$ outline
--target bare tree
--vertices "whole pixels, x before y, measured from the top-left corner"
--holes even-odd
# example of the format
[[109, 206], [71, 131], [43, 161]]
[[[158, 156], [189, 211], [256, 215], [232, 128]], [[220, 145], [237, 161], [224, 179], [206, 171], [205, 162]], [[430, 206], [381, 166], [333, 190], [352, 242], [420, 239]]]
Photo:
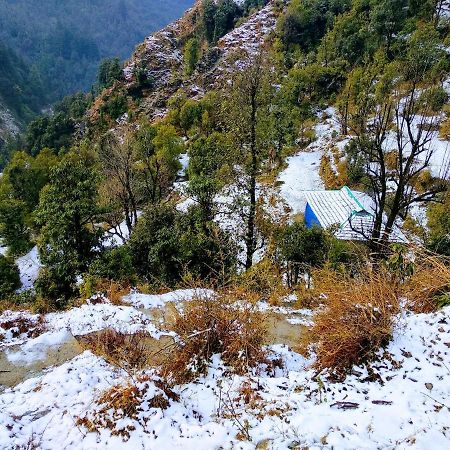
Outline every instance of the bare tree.
[[443, 56], [433, 29], [425, 29], [412, 35], [408, 53], [401, 65], [392, 64], [388, 66], [374, 64], [361, 74], [359, 84], [362, 91], [352, 106], [352, 114], [345, 108], [345, 120], [356, 137], [357, 148], [365, 163], [367, 187], [373, 198], [375, 206], [375, 217], [370, 239], [374, 248], [380, 250], [388, 243], [397, 219], [406, 217], [412, 205], [425, 202], [436, 201], [440, 193], [448, 189], [449, 161], [445, 157], [439, 172], [432, 165], [437, 150], [434, 145], [438, 136], [440, 123], [442, 119], [442, 107], [448, 97], [441, 85], [444, 73], [439, 71], [439, 64]]
[[[123, 138], [115, 136], [111, 131], [102, 137], [99, 146], [99, 155], [105, 180], [103, 192], [108, 199], [112, 209], [108, 217], [111, 219], [110, 225], [117, 230], [117, 235], [121, 235], [118, 226], [118, 220], [125, 220], [126, 226], [130, 234], [137, 220], [137, 216], [138, 202], [136, 190], [136, 171], [134, 167], [133, 148], [128, 137]], [[121, 214], [118, 214], [117, 207], [119, 207]]]

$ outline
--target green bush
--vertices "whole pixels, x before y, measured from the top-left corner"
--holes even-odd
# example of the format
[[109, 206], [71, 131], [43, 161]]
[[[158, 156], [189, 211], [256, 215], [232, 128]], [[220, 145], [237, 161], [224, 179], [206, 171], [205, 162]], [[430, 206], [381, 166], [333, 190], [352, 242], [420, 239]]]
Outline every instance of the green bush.
[[34, 285], [39, 298], [43, 299], [56, 309], [63, 309], [66, 305], [69, 299], [73, 297], [77, 292], [76, 279], [72, 274], [75, 273], [75, 269], [70, 270], [69, 266], [64, 266], [68, 271], [63, 270], [60, 265], [59, 267], [50, 267], [41, 269], [38, 277]]
[[177, 222], [180, 245], [180, 260], [182, 261], [184, 270], [188, 271], [191, 276], [212, 282], [216, 282], [220, 283], [224, 282], [235, 273], [236, 263], [237, 248], [230, 235], [222, 230], [218, 225], [211, 221], [204, 222], [204, 212], [200, 206], [189, 207], [188, 212], [179, 216]]
[[212, 222], [204, 222], [201, 210], [195, 207], [190, 209], [187, 213], [178, 212], [172, 206], [164, 205], [157, 205], [146, 210], [136, 226], [131, 236], [129, 245], [134, 267], [138, 275], [148, 281], [156, 281], [171, 286], [182, 280], [185, 275], [189, 274], [192, 278], [215, 281], [221, 278], [223, 274], [231, 275], [234, 271], [236, 260], [236, 248], [231, 241], [230, 237]]
[[450, 256], [450, 195], [448, 192], [443, 194], [442, 202], [438, 203], [430, 203], [427, 211], [428, 225], [427, 248], [434, 252], [446, 256]]
[[4, 299], [11, 294], [17, 289], [21, 286], [20, 277], [20, 273], [18, 268], [12, 259], [10, 259], [0, 254], [0, 299]]
[[129, 245], [134, 267], [139, 276], [149, 281], [158, 280], [163, 283], [171, 284], [179, 279], [182, 267], [179, 257], [179, 246], [178, 237], [175, 228], [177, 213], [175, 209], [167, 205], [150, 207], [147, 209], [139, 220], [130, 238]]
[[337, 272], [346, 273], [353, 275], [358, 273], [365, 268], [365, 265], [368, 258], [367, 247], [363, 244], [358, 244], [354, 242], [344, 241], [331, 236], [329, 240], [329, 248], [327, 258], [327, 263], [331, 269]]
[[101, 110], [100, 108], [101, 113], [106, 113], [114, 120], [118, 118], [126, 112], [127, 112], [127, 99], [125, 95], [114, 95], [106, 100], [106, 102], [102, 105]]
[[103, 230], [91, 227], [91, 223], [97, 223], [99, 214], [98, 203], [98, 175], [89, 154], [83, 154], [80, 150], [80, 154], [72, 153], [66, 156], [52, 172], [50, 182], [41, 192], [39, 207], [35, 213], [36, 224], [41, 227], [38, 243], [39, 254], [43, 267], [39, 275], [36, 285], [37, 292], [46, 300], [52, 302], [51, 307], [63, 307], [68, 300], [77, 293], [77, 276], [85, 273], [96, 255], [96, 249], [100, 247]]
[[291, 286], [298, 284], [301, 274], [309, 274], [311, 267], [320, 267], [325, 263], [328, 252], [328, 237], [326, 232], [322, 228], [315, 226], [309, 229], [302, 223], [297, 222], [286, 226], [279, 234], [277, 241], [278, 250], [287, 274], [288, 285]]
[[89, 274], [99, 278], [117, 281], [134, 281], [135, 275], [131, 253], [127, 246], [122, 246], [109, 249], [103, 252], [98, 258], [94, 260], [89, 269]]

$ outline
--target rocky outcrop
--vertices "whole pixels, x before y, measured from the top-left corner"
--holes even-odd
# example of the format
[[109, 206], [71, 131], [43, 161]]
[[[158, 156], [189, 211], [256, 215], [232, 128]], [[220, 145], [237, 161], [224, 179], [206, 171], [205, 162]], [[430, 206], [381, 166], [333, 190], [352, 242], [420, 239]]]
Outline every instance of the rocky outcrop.
[[152, 88], [144, 91], [137, 110], [137, 116], [144, 114], [152, 120], [165, 115], [167, 111], [167, 102], [179, 89], [183, 90], [188, 97], [199, 98], [206, 92], [212, 89], [220, 88], [233, 70], [241, 70], [244, 65], [262, 51], [266, 42], [274, 32], [278, 13], [276, 5], [280, 2], [270, 1], [266, 6], [250, 16], [239, 26], [220, 39], [216, 46], [208, 48], [204, 53], [193, 75], [188, 78], [184, 77], [182, 48], [187, 36], [193, 31], [200, 12], [201, 0], [199, 0], [187, 11], [183, 17], [157, 32], [146, 38], [144, 42], [138, 46], [130, 59], [125, 66], [124, 73], [125, 82], [118, 88], [123, 88], [129, 93], [135, 89], [137, 71], [145, 71], [148, 78], [152, 80]]
[[4, 105], [0, 98], [0, 151], [6, 140], [11, 136], [15, 136], [19, 134], [21, 127], [21, 125], [8, 108]]

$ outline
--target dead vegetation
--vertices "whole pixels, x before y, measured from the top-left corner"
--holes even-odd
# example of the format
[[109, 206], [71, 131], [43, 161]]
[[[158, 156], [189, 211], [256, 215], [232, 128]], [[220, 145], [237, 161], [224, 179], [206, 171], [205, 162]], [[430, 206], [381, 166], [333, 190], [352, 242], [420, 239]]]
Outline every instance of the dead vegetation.
[[5, 339], [8, 334], [12, 338], [16, 338], [22, 335], [26, 335], [29, 338], [34, 338], [45, 332], [46, 328], [45, 325], [44, 316], [40, 315], [36, 316], [32, 316], [19, 312], [6, 311], [0, 318], [0, 342]]
[[130, 283], [126, 281], [117, 281], [88, 276], [85, 281], [80, 290], [81, 299], [82, 301], [89, 300], [91, 304], [96, 304], [93, 302], [102, 303], [102, 299], [107, 299], [107, 302], [117, 306], [123, 305], [122, 298], [130, 292], [131, 287]]
[[253, 296], [252, 301], [264, 300], [273, 305], [280, 304], [282, 299], [290, 294], [290, 289], [282, 283], [282, 271], [279, 265], [278, 265], [269, 258], [265, 258], [253, 266], [246, 272], [242, 274], [239, 280], [240, 289], [246, 296], [251, 295]]
[[402, 294], [406, 300], [406, 308], [416, 313], [427, 313], [434, 312], [440, 307], [450, 304], [450, 263], [449, 259], [432, 254], [427, 254], [423, 252], [416, 257], [414, 272], [405, 283], [402, 289]]
[[319, 174], [324, 184], [327, 189], [339, 189], [343, 186], [349, 184], [347, 163], [345, 159], [341, 159], [342, 155], [337, 147], [331, 147], [328, 152], [323, 155], [320, 162]]
[[98, 432], [102, 429], [107, 428], [111, 430], [112, 435], [122, 436], [126, 441], [130, 436], [130, 432], [134, 431], [135, 427], [132, 421], [145, 422], [146, 415], [142, 412], [148, 413], [150, 409], [157, 409], [164, 410], [169, 408], [171, 401], [175, 402], [179, 401], [179, 395], [174, 392], [164, 381], [158, 378], [153, 378], [147, 375], [140, 375], [135, 381], [131, 381], [125, 384], [121, 384], [115, 385], [103, 392], [99, 398], [95, 402], [96, 407], [89, 413], [83, 417], [78, 417], [76, 421], [76, 425], [86, 427], [89, 432]]
[[398, 293], [395, 285], [387, 274], [383, 272], [368, 272], [356, 278], [324, 270], [321, 274], [317, 273], [317, 289], [324, 294], [324, 304], [314, 316], [314, 325], [302, 335], [301, 349], [305, 353], [312, 351], [316, 354], [315, 367], [319, 370], [329, 369], [331, 375], [337, 378], [342, 378], [355, 365], [359, 365], [367, 362], [374, 358], [379, 349], [387, 345], [392, 336], [396, 318], [399, 308]]
[[139, 331], [133, 334], [126, 334], [109, 328], [101, 331], [82, 336], [76, 338], [84, 348], [103, 358], [108, 362], [127, 371], [143, 369], [147, 366], [151, 357], [151, 353], [146, 343], [150, 338], [149, 334], [143, 331]]
[[173, 328], [180, 338], [180, 342], [171, 350], [170, 357], [163, 366], [161, 374], [176, 383], [183, 383], [191, 381], [198, 376], [206, 373], [212, 356], [220, 353], [223, 361], [235, 373], [244, 374], [261, 363], [267, 363], [266, 354], [262, 347], [265, 335], [265, 325], [263, 316], [252, 302], [241, 292], [239, 296], [234, 292], [225, 292], [212, 297], [208, 296], [198, 297], [186, 303], [183, 310], [176, 319]]

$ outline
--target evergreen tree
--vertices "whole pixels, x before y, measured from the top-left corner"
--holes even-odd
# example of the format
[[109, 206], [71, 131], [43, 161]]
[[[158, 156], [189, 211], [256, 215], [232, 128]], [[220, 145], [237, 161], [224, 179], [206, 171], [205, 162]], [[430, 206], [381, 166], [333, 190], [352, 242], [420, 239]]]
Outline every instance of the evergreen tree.
[[189, 176], [188, 193], [196, 200], [200, 207], [204, 223], [212, 221], [214, 219], [216, 211], [214, 200], [224, 186], [227, 178], [227, 170], [230, 151], [230, 144], [225, 134], [214, 132], [208, 136], [202, 136], [192, 142], [189, 148], [189, 166], [188, 170]]
[[200, 56], [199, 42], [197, 38], [190, 38], [185, 45], [184, 56], [185, 72], [187, 76], [192, 75], [194, 71]]
[[214, 39], [215, 21], [215, 16], [217, 8], [214, 0], [203, 0], [202, 6], [202, 10], [201, 19], [204, 31], [205, 36], [208, 42], [212, 43]]
[[0, 300], [4, 299], [11, 294], [17, 289], [21, 286], [19, 270], [15, 264], [14, 261], [0, 254]]
[[91, 157], [82, 150], [80, 154], [70, 153], [52, 171], [49, 185], [44, 188], [41, 194], [40, 203], [36, 216], [38, 224], [42, 227], [38, 244], [40, 257], [43, 267], [36, 284], [38, 292], [59, 308], [75, 293], [77, 276], [86, 270], [99, 247], [102, 230], [98, 230], [95, 224], [98, 213], [97, 204], [97, 184], [98, 176]]
[[97, 75], [97, 80], [98, 88], [100, 91], [104, 89], [113, 85], [114, 81], [123, 79], [123, 70], [119, 58], [106, 58], [100, 63]]
[[31, 247], [31, 239], [33, 224], [33, 213], [38, 203], [41, 189], [48, 183], [51, 169], [57, 162], [57, 158], [50, 150], [43, 150], [35, 159], [24, 152], [16, 152], [0, 180], [0, 236], [12, 255], [19, 255], [27, 252]]
[[270, 107], [273, 96], [273, 88], [269, 80], [270, 72], [261, 56], [254, 60], [250, 58], [246, 61], [244, 70], [234, 76], [232, 81], [231, 92], [226, 90], [223, 101], [224, 124], [235, 150], [236, 165], [238, 169], [236, 175], [236, 182], [242, 189], [244, 193], [244, 199], [240, 195], [235, 199], [239, 205], [244, 206], [240, 214], [245, 223], [245, 240], [246, 257], [245, 266], [247, 270], [253, 265], [253, 256], [257, 248], [258, 235], [256, 222], [257, 190], [256, 180], [268, 158], [269, 147], [271, 143], [270, 116]]

